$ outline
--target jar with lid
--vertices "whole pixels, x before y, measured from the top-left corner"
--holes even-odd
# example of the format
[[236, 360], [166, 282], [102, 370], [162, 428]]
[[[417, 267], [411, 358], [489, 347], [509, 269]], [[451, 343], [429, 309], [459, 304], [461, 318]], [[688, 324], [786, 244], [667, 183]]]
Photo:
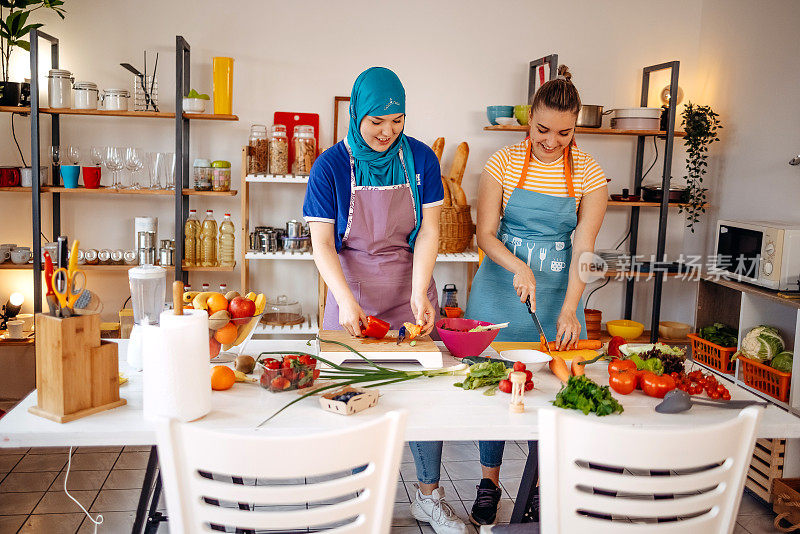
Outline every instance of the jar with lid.
[[269, 142], [267, 134], [267, 126], [259, 124], [253, 124], [251, 127], [247, 153], [248, 174], [265, 174], [269, 172], [268, 169], [269, 161], [268, 157], [269, 147]]
[[288, 141], [286, 127], [280, 124], [276, 124], [272, 126], [270, 143], [269, 144], [269, 173], [275, 175], [283, 175], [288, 174]]
[[301, 176], [308, 176], [315, 160], [316, 154], [316, 143], [313, 126], [307, 125], [299, 125], [294, 128], [293, 142], [294, 146], [294, 151], [293, 174]]
[[222, 192], [226, 191], [230, 191], [231, 181], [231, 164], [229, 161], [217, 160], [211, 163], [213, 176], [212, 177], [212, 182], [213, 190]]
[[73, 90], [74, 94], [73, 103], [74, 109], [87, 109], [85, 110], [97, 109], [99, 94], [97, 84], [85, 81], [80, 81], [74, 83]]
[[110, 88], [105, 90], [101, 98], [101, 101], [103, 105], [103, 109], [107, 111], [127, 111], [129, 106], [130, 97], [130, 93], [128, 90], [116, 88]]
[[279, 326], [301, 324], [306, 320], [302, 314], [302, 308], [300, 302], [294, 299], [291, 299], [285, 295], [280, 295], [274, 299], [267, 299], [265, 311], [261, 321], [269, 325]]
[[211, 163], [206, 159], [199, 158], [194, 160], [193, 165], [193, 186], [196, 191], [208, 191], [212, 190], [212, 174]]
[[65, 109], [71, 108], [71, 100], [72, 84], [74, 80], [70, 71], [61, 69], [50, 69], [47, 77], [48, 81], [48, 107], [52, 108]]

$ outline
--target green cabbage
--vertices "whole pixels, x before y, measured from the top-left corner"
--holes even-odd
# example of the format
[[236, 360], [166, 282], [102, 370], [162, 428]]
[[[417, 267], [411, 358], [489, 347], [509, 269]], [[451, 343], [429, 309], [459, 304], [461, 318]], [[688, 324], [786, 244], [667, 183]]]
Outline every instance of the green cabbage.
[[775, 369], [779, 371], [788, 373], [792, 372], [793, 357], [793, 353], [790, 351], [784, 351], [774, 357], [770, 365]]
[[748, 358], [761, 362], [768, 362], [784, 350], [785, 344], [778, 330], [770, 326], [762, 325], [757, 326], [750, 330], [742, 340], [740, 351], [736, 355], [742, 355]]

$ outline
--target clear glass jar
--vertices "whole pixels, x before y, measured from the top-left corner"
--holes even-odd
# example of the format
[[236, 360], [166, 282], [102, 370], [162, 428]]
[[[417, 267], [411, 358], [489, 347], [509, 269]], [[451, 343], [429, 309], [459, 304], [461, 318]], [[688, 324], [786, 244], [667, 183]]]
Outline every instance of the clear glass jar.
[[288, 141], [286, 127], [280, 124], [276, 124], [272, 126], [271, 137], [269, 145], [269, 173], [275, 175], [283, 175], [288, 174]]
[[47, 77], [48, 81], [48, 108], [65, 109], [71, 108], [72, 84], [74, 80], [70, 71], [59, 69], [50, 69]]
[[226, 191], [230, 191], [231, 181], [231, 165], [230, 161], [218, 160], [211, 163], [213, 176], [212, 181], [213, 190], [222, 192]]
[[102, 98], [103, 109], [107, 111], [127, 111], [129, 107], [130, 95], [130, 91], [123, 89], [117, 89], [109, 88], [104, 91]]
[[74, 109], [87, 109], [85, 110], [97, 109], [99, 92], [96, 84], [92, 82], [87, 82], [75, 82], [73, 89], [74, 93], [73, 103]]
[[315, 160], [316, 154], [316, 143], [313, 126], [307, 125], [299, 125], [294, 128], [293, 140], [294, 150], [293, 175], [308, 176]]
[[267, 126], [259, 124], [253, 124], [251, 127], [247, 153], [248, 174], [264, 174], [268, 173], [269, 161], [268, 155], [269, 149], [269, 142], [267, 134]]
[[193, 186], [196, 191], [208, 191], [212, 190], [212, 171], [211, 164], [208, 160], [199, 158], [194, 160], [193, 165]]

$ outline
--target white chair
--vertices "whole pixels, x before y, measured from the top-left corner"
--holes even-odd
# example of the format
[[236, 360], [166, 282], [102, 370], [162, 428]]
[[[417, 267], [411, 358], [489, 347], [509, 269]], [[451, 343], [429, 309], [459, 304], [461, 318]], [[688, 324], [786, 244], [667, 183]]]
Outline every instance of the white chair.
[[541, 533], [550, 534], [592, 533], [635, 534], [728, 534], [734, 529], [746, 474], [753, 452], [756, 426], [761, 415], [761, 408], [750, 407], [741, 411], [738, 417], [719, 424], [695, 426], [689, 416], [666, 416], [653, 413], [652, 417], [686, 417], [686, 427], [678, 430], [642, 430], [632, 426], [608, 423], [557, 409], [539, 410], [540, 498]]
[[[204, 429], [196, 424], [162, 420], [158, 428], [158, 449], [171, 533], [217, 532], [211, 529], [210, 524], [247, 529], [269, 529], [292, 530], [334, 525], [327, 533], [389, 533], [404, 436], [406, 411], [393, 411], [371, 422], [339, 431], [294, 437], [270, 437], [266, 431], [226, 433]], [[239, 485], [231, 483], [230, 477], [258, 478], [258, 485]], [[251, 509], [240, 510], [236, 503], [252, 503]], [[365, 470], [356, 473], [352, 470], [365, 465]], [[207, 473], [220, 476], [209, 479]]]

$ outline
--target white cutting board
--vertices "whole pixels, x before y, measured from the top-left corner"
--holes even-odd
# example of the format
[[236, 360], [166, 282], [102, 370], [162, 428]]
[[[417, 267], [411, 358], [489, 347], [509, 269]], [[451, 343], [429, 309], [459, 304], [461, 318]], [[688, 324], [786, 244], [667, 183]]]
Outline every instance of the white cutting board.
[[[429, 336], [417, 337], [415, 346], [410, 346], [409, 341], [405, 340], [397, 345], [398, 330], [393, 330], [388, 332], [387, 336], [380, 340], [353, 337], [344, 330], [324, 330], [319, 333], [320, 340], [330, 340], [345, 343], [371, 360], [376, 361], [416, 361], [426, 368], [439, 368], [443, 367], [441, 351]], [[332, 343], [327, 343], [319, 341], [319, 356], [339, 365], [345, 361], [362, 361], [359, 357], [345, 347]]]

